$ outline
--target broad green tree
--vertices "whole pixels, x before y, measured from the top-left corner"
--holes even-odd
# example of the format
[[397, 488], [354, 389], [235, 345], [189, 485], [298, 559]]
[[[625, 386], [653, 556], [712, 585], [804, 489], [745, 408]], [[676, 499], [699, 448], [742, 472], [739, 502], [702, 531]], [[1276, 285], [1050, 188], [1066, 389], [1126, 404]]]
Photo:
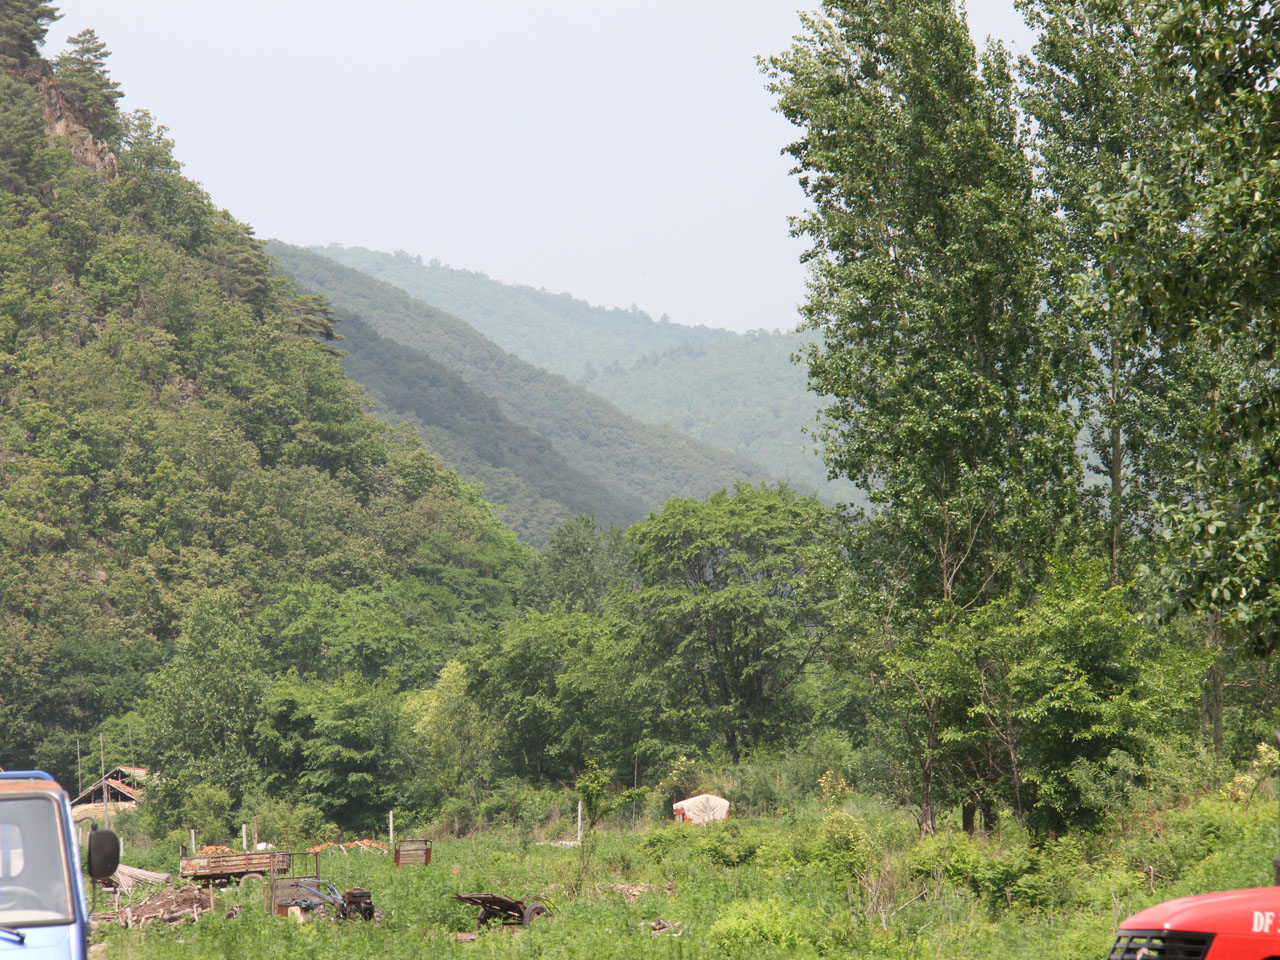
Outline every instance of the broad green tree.
[[721, 741], [735, 764], [754, 745], [785, 739], [786, 726], [804, 718], [802, 688], [807, 668], [819, 657], [827, 635], [823, 600], [807, 590], [805, 551], [818, 547], [832, 534], [833, 514], [811, 497], [801, 497], [785, 485], [776, 487], [741, 484], [701, 500], [674, 499], [628, 532], [639, 588], [627, 598], [646, 669], [659, 676], [664, 715], [659, 722], [676, 736], [702, 730]]
[[482, 787], [490, 781], [498, 734], [492, 705], [479, 703], [470, 695], [471, 673], [464, 663], [452, 660], [444, 668], [433, 686], [408, 697], [405, 705], [406, 719], [411, 727], [410, 749], [419, 767], [419, 787], [428, 803], [437, 805], [450, 798], [462, 798], [474, 803], [478, 800]]
[[1150, 755], [1155, 738], [1168, 737], [1195, 696], [1197, 662], [1188, 662], [1182, 649], [1151, 629], [1122, 586], [1110, 586], [1106, 559], [1079, 556], [1055, 562], [1032, 600], [1024, 605], [1003, 599], [985, 607], [966, 622], [958, 637], [958, 658], [973, 674], [967, 685], [973, 695], [962, 722], [947, 732], [946, 738], [971, 743], [999, 775], [999, 798], [1024, 821], [1043, 829], [1059, 830], [1091, 821], [1098, 814], [1082, 799], [1077, 783], [1081, 771], [1103, 768], [1115, 750], [1141, 761]]
[[610, 767], [614, 775], [635, 781], [663, 751], [654, 737], [655, 717], [666, 683], [648, 673], [637, 655], [637, 636], [616, 608], [596, 616], [581, 611], [529, 612], [521, 619], [502, 626], [494, 644], [482, 644], [475, 650], [476, 695], [493, 706], [503, 734], [505, 766], [517, 775], [543, 781], [569, 782], [591, 761]]
[[561, 609], [567, 611], [599, 612], [609, 591], [628, 583], [629, 576], [629, 551], [622, 528], [599, 529], [593, 516], [581, 515], [568, 520], [553, 532], [544, 551], [527, 565], [523, 595], [524, 604], [540, 610]]
[[275, 682], [264, 698], [261, 719], [255, 729], [255, 746], [269, 772], [268, 786], [281, 795], [316, 808], [338, 824], [365, 828], [380, 823], [393, 802], [402, 772], [403, 754], [401, 747], [402, 708], [390, 684], [369, 681], [355, 673], [330, 682], [305, 682], [292, 673]]
[[254, 750], [254, 728], [261, 718], [267, 681], [259, 650], [234, 596], [227, 591], [211, 592], [192, 603], [171, 658], [149, 679], [147, 698], [137, 707], [140, 757], [163, 781], [157, 792], [163, 805], [176, 809], [199, 783], [218, 786], [238, 798], [259, 773]]

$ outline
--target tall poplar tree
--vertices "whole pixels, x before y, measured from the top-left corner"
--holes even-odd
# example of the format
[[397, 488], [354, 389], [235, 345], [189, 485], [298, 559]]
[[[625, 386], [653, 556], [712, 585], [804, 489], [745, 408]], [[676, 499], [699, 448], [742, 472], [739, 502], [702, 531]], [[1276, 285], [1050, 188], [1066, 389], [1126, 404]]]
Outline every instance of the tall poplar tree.
[[[1189, 507], [1200, 494], [1187, 466], [1202, 438], [1215, 434], [1239, 379], [1239, 365], [1231, 352], [1210, 347], [1203, 337], [1167, 338], [1148, 331], [1139, 310], [1106, 294], [1117, 278], [1103, 232], [1103, 199], [1126, 191], [1130, 169], [1143, 169], [1147, 175], [1166, 179], [1176, 167], [1169, 147], [1180, 108], [1167, 85], [1155, 84], [1157, 33], [1146, 5], [1126, 0], [1024, 0], [1018, 5], [1039, 35], [1033, 58], [1023, 59], [1027, 111], [1037, 122], [1036, 148], [1044, 184], [1054, 200], [1063, 242], [1049, 304], [1082, 333], [1080, 404], [1089, 414], [1086, 434], [1092, 453], [1089, 468], [1100, 482], [1086, 488], [1087, 512], [1109, 559], [1111, 584], [1129, 580], [1136, 568], [1161, 553], [1162, 512], [1172, 507]], [[1230, 660], [1215, 616], [1199, 617], [1198, 641], [1215, 654], [1204, 683], [1204, 725], [1219, 752], [1222, 746], [1224, 664]]]
[[1087, 486], [1087, 515], [1097, 523], [1097, 541], [1108, 557], [1112, 585], [1128, 579], [1137, 565], [1151, 558], [1162, 506], [1186, 501], [1190, 493], [1183, 480], [1192, 440], [1204, 427], [1201, 410], [1229, 370], [1202, 342], [1167, 342], [1145, 335], [1140, 317], [1097, 296], [1115, 268], [1104, 256], [1101, 199], [1124, 188], [1126, 165], [1138, 165], [1149, 171], [1168, 170], [1172, 107], [1152, 85], [1154, 33], [1143, 5], [1126, 0], [1022, 0], [1018, 5], [1039, 37], [1032, 56], [1021, 60], [1025, 108], [1037, 125], [1034, 145], [1042, 180], [1061, 234], [1047, 303], [1079, 334], [1077, 398], [1087, 416], [1086, 437], [1092, 454], [1088, 468], [1100, 482]]
[[1280, 263], [1280, 168], [1275, 159], [1280, 149], [1280, 97], [1275, 88], [1275, 69], [1280, 60], [1280, 11], [1258, 0], [1163, 0], [1148, 8], [1153, 28], [1151, 90], [1170, 108], [1170, 132], [1164, 147], [1167, 162], [1157, 167], [1128, 161], [1122, 182], [1105, 197], [1101, 228], [1107, 243], [1104, 255], [1112, 268], [1097, 296], [1102, 308], [1134, 314], [1144, 334], [1166, 345], [1204, 342], [1237, 358], [1239, 378], [1220, 398], [1215, 428], [1202, 434], [1194, 476], [1199, 495], [1185, 507], [1174, 529], [1174, 595], [1192, 607], [1209, 611], [1237, 633], [1250, 636], [1260, 648], [1273, 649], [1280, 634], [1280, 406], [1275, 359]]
[[921, 597], [966, 607], [981, 603], [1036, 561], [1072, 508], [1080, 470], [1073, 446], [1076, 430], [1057, 363], [1067, 355], [1054, 316], [1039, 309], [1046, 293], [1047, 212], [1036, 198], [1006, 55], [999, 47], [989, 50], [979, 64], [963, 20], [947, 0], [908, 4], [897, 0], [841, 0], [824, 5], [825, 17], [804, 18], [808, 36], [768, 63], [781, 110], [804, 134], [788, 148], [812, 208], [794, 221], [794, 233], [810, 238], [810, 297], [802, 312], [823, 338], [806, 353], [811, 388], [827, 399], [822, 430], [828, 467], [868, 488], [870, 502], [893, 523], [921, 561], [915, 583]]
[[810, 292], [803, 315], [823, 339], [807, 351], [810, 387], [826, 399], [821, 434], [830, 471], [864, 485], [877, 518], [867, 532], [893, 543], [879, 589], [884, 602], [927, 613], [882, 634], [890, 659], [882, 662], [887, 702], [901, 704], [899, 722], [919, 760], [917, 791], [923, 832], [932, 832], [946, 712], [964, 708], [951, 700], [948, 627], [957, 616], [1033, 579], [1075, 508], [1080, 472], [1064, 362], [1077, 355], [1053, 311], [1046, 311], [1049, 213], [1037, 197], [1007, 56], [997, 45], [978, 58], [964, 21], [950, 0], [828, 0], [819, 15], [801, 17], [806, 31], [787, 52], [766, 61], [781, 112], [803, 131], [788, 150], [812, 207], [793, 222], [793, 233], [809, 238]]

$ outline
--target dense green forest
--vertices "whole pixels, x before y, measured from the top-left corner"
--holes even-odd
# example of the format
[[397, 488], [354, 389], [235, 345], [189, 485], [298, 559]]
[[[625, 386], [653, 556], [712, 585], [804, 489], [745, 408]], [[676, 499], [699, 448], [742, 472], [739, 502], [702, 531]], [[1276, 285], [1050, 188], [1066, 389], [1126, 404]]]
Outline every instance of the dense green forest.
[[[376, 280], [298, 248], [263, 244], [182, 174], [165, 133], [146, 113], [121, 113], [101, 42], [88, 32], [52, 61], [38, 55], [55, 10], [24, 0], [4, 6], [0, 31], [0, 766], [43, 766], [74, 783], [80, 740], [103, 738], [108, 762], [135, 761], [155, 771], [125, 839], [166, 855], [189, 828], [219, 840], [250, 816], [288, 839], [334, 837], [397, 819], [440, 837], [501, 827], [519, 849], [492, 854], [493, 872], [530, 864], [585, 912], [608, 898], [593, 883], [639, 871], [679, 888], [708, 956], [1088, 956], [1134, 903], [1265, 876], [1275, 831], [1253, 802], [1277, 770], [1280, 511], [1276, 358], [1278, 150], [1272, 73], [1280, 58], [1280, 14], [1195, 1], [1143, 4], [1024, 0], [1036, 56], [1015, 62], [998, 44], [978, 51], [951, 0], [828, 0], [761, 69], [797, 139], [787, 148], [809, 203], [793, 226], [810, 243], [805, 360], [825, 466], [868, 492], [864, 511], [837, 511], [785, 484], [714, 479], [741, 468], [672, 431], [644, 433], [573, 385], [513, 360], [461, 323]], [[548, 487], [529, 486], [560, 506], [556, 454], [607, 491], [643, 500], [696, 480], [624, 530], [587, 514], [565, 519], [536, 553], [502, 524], [491, 505], [419, 441], [460, 416], [446, 405], [469, 396], [440, 373], [434, 400], [390, 376], [376, 401], [399, 428], [379, 422], [341, 362], [435, 371], [430, 358], [497, 403], [469, 400], [499, 451], [461, 450], [492, 465], [538, 451]], [[602, 847], [595, 828], [666, 819], [671, 801], [697, 789], [721, 792], [746, 823], [699, 835], [672, 828]], [[532, 850], [534, 834], [554, 835], [574, 799], [584, 802], [588, 835], [569, 863]], [[194, 934], [210, 956], [264, 930], [255, 921]], [[457, 929], [442, 906], [407, 906], [402, 930]], [[577, 437], [551, 431], [550, 409], [582, 410]], [[419, 353], [382, 354], [364, 326]], [[537, 954], [544, 940], [511, 940], [503, 955]], [[643, 952], [634, 938], [610, 937], [612, 956]], [[502, 416], [538, 430], [554, 447], [503, 426]], [[161, 955], [171, 940], [137, 940], [138, 955]], [[343, 947], [309, 932], [289, 948]]]
[[[307, 250], [271, 240], [265, 247], [280, 269], [302, 289], [328, 298], [339, 315], [359, 318], [382, 337], [421, 352], [462, 378], [473, 389], [494, 398], [504, 416], [546, 438], [573, 469], [609, 492], [631, 522], [672, 496], [702, 496], [737, 479], [763, 480], [768, 474], [760, 465], [702, 443], [671, 428], [650, 426], [625, 414], [581, 387], [509, 354], [461, 320], [409, 296], [396, 287]], [[370, 385], [375, 395], [394, 390], [406, 395], [418, 389], [410, 375], [390, 381], [386, 369], [365, 368], [382, 378]], [[548, 531], [543, 526], [535, 539], [543, 540]], [[410, 374], [403, 366], [396, 372]]]
[[[278, 278], [253, 235], [182, 175], [164, 130], [145, 113], [121, 114], [100, 41], [88, 34], [52, 63], [36, 54], [53, 9], [21, 4], [6, 9], [0, 75], [3, 110], [0, 209], [0, 609], [0, 767], [44, 767], [75, 783], [79, 740], [106, 728], [118, 759], [137, 758], [164, 771], [171, 796], [241, 797], [268, 784], [263, 723], [269, 715], [284, 729], [316, 723], [339, 703], [387, 704], [390, 694], [428, 682], [456, 651], [513, 613], [526, 551], [478, 494], [405, 432], [392, 431], [365, 413], [362, 393], [343, 373], [332, 347], [331, 313]], [[368, 737], [387, 736], [371, 720]]]
[[[804, 491], [816, 491], [829, 503], [862, 502], [856, 487], [845, 479], [830, 480], [817, 446], [805, 431], [815, 425], [818, 402], [806, 389], [804, 368], [792, 361], [813, 335], [756, 330], [746, 334], [656, 321], [642, 312], [593, 307], [569, 296], [499, 283], [478, 272], [456, 269], [401, 252], [392, 254], [336, 245], [309, 249], [396, 286], [413, 297], [458, 317], [506, 350], [528, 362], [568, 377], [642, 422], [665, 425], [760, 464], [772, 477], [785, 478]], [[779, 317], [781, 327], [795, 318]]]

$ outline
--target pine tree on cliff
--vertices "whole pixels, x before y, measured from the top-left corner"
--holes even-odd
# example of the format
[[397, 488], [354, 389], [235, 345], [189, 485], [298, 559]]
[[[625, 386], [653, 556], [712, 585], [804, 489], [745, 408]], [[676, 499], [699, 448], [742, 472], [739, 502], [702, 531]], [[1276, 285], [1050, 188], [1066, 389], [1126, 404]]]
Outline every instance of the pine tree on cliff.
[[105, 65], [110, 53], [92, 28], [88, 28], [69, 38], [70, 49], [59, 56], [54, 67], [58, 89], [95, 137], [108, 140], [118, 132], [118, 113], [116, 101], [123, 96], [118, 89], [119, 84], [110, 79]]
[[0, 70], [0, 191], [12, 193], [34, 193], [46, 180], [49, 155], [39, 97], [34, 87]]
[[[292, 317], [290, 322], [295, 333], [327, 342], [345, 339], [335, 331], [335, 325], [339, 320], [327, 298], [320, 295], [310, 294], [297, 297], [291, 304]], [[326, 352], [340, 356], [342, 352], [326, 346], [321, 346]]]
[[43, 42], [49, 25], [60, 16], [56, 8], [50, 4], [33, 0], [0, 0], [0, 71], [16, 73], [23, 69], [30, 61], [38, 57], [39, 48]]

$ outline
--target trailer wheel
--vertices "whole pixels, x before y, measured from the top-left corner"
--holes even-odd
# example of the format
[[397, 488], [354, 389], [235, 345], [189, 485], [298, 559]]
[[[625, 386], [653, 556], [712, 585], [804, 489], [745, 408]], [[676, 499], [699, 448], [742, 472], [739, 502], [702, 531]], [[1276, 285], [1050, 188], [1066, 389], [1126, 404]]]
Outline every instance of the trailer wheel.
[[524, 908], [522, 918], [522, 926], [529, 926], [532, 919], [540, 915], [547, 913], [547, 909], [545, 905], [539, 902], [532, 902]]
[[477, 929], [484, 929], [493, 918], [500, 916], [500, 913], [491, 910], [486, 906], [482, 906], [479, 912], [477, 920]]
[[247, 885], [252, 880], [260, 880], [264, 879], [264, 874], [257, 872], [250, 872], [243, 875], [240, 879], [240, 885], [243, 886]]

